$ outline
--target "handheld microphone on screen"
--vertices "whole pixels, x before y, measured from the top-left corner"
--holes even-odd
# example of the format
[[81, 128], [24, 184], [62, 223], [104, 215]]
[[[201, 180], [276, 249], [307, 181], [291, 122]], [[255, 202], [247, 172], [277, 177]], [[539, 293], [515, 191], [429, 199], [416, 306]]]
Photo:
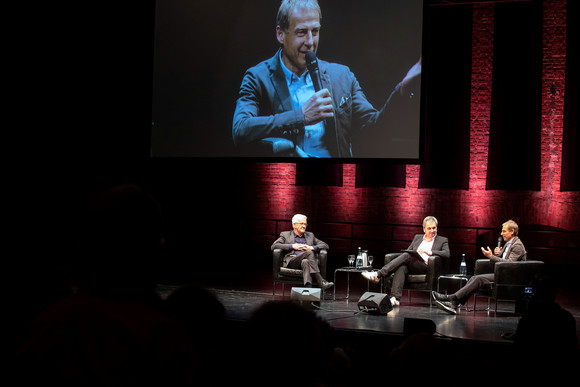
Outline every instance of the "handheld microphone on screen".
[[322, 87], [318, 62], [316, 55], [313, 51], [306, 52], [306, 65], [311, 77], [315, 91], [318, 92]]
[[501, 243], [503, 239], [501, 236], [499, 237], [498, 238], [498, 242], [497, 247], [499, 248], [501, 247]]

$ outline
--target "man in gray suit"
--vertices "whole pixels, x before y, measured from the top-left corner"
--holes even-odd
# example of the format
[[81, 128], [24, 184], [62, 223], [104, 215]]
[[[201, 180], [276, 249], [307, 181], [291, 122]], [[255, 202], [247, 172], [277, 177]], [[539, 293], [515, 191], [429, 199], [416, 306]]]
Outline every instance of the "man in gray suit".
[[[481, 250], [485, 257], [495, 262], [514, 261], [525, 261], [527, 257], [527, 252], [522, 242], [518, 236], [519, 228], [517, 223], [513, 220], [509, 220], [502, 225], [501, 235], [506, 244], [502, 247], [496, 247], [492, 253], [489, 246], [485, 249], [482, 246]], [[453, 294], [447, 295], [438, 293], [434, 291], [432, 293], [438, 307], [443, 310], [451, 314], [456, 314], [458, 306], [467, 302], [470, 297], [482, 287], [489, 284], [494, 281], [494, 273], [476, 275], [470, 278], [466, 285]]]
[[300, 214], [296, 214], [292, 219], [293, 231], [285, 231], [281, 233], [279, 237], [271, 246], [271, 250], [280, 249], [285, 252], [283, 260], [284, 267], [295, 269], [301, 269], [303, 273], [304, 286], [312, 286], [314, 278], [319, 286], [325, 290], [333, 286], [333, 282], [328, 282], [320, 275], [318, 253], [322, 249], [328, 249], [329, 245], [315, 237], [313, 233], [306, 231], [307, 223], [307, 216]]
[[403, 80], [396, 87], [380, 110], [375, 109], [365, 96], [356, 78], [347, 66], [318, 60], [321, 80], [321, 90], [315, 91], [306, 63], [306, 52], [317, 52], [321, 22], [321, 12], [317, 0], [283, 0], [277, 15], [276, 38], [281, 47], [273, 57], [260, 63], [246, 71], [240, 88], [233, 120], [232, 136], [236, 147], [250, 147], [254, 152], [260, 148], [279, 156], [308, 157], [353, 157], [351, 139], [353, 134], [378, 126], [388, 128], [394, 132], [388, 138], [397, 137], [393, 144], [382, 144], [390, 157], [394, 157], [408, 139], [408, 133], [396, 129], [394, 125], [383, 125], [384, 120], [393, 120], [388, 111], [400, 110], [393, 103], [409, 104], [412, 99], [414, 86], [418, 88], [421, 71], [421, 60], [412, 66]]

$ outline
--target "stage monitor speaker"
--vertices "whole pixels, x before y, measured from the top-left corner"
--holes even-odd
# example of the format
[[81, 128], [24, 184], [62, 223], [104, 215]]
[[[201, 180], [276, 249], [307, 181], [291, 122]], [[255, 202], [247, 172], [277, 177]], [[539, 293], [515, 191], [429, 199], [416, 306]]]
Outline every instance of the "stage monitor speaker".
[[293, 287], [291, 290], [291, 299], [294, 300], [299, 301], [316, 302], [320, 302], [321, 296], [321, 288]]
[[369, 313], [378, 314], [386, 314], [392, 310], [393, 308], [389, 298], [386, 294], [383, 293], [365, 292], [361, 297], [358, 302], [358, 307], [360, 311], [364, 311]]

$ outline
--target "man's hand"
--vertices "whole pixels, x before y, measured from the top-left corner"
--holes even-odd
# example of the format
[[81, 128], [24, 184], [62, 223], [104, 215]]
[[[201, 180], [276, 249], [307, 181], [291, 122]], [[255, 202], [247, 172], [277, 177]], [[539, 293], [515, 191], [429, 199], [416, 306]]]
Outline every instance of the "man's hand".
[[482, 252], [487, 258], [491, 258], [493, 254], [492, 253], [492, 252], [489, 247], [488, 245], [486, 250], [482, 246], [481, 248]]
[[408, 89], [413, 80], [414, 80], [419, 76], [420, 76], [422, 69], [422, 58], [420, 58], [416, 64], [410, 68], [408, 72], [404, 78], [401, 83], [400, 92], [402, 95], [406, 95], [409, 91]]
[[304, 115], [305, 125], [312, 125], [322, 121], [324, 119], [333, 117], [333, 112], [332, 101], [328, 89], [321, 89], [312, 96], [302, 107]]
[[296, 243], [292, 245], [292, 248], [295, 250], [302, 251], [313, 250], [313, 247], [305, 244], [303, 244]]

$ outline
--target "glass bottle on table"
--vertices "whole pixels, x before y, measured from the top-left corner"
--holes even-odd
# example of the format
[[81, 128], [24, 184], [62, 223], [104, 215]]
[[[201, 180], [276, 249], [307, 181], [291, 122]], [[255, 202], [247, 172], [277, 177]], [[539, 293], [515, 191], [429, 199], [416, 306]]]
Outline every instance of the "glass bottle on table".
[[361, 247], [358, 248], [358, 253], [356, 259], [356, 263], [355, 265], [357, 269], [363, 266], [363, 260]]
[[462, 254], [462, 259], [460, 265], [460, 275], [464, 276], [467, 275], [467, 270], [466, 265], [465, 254]]

